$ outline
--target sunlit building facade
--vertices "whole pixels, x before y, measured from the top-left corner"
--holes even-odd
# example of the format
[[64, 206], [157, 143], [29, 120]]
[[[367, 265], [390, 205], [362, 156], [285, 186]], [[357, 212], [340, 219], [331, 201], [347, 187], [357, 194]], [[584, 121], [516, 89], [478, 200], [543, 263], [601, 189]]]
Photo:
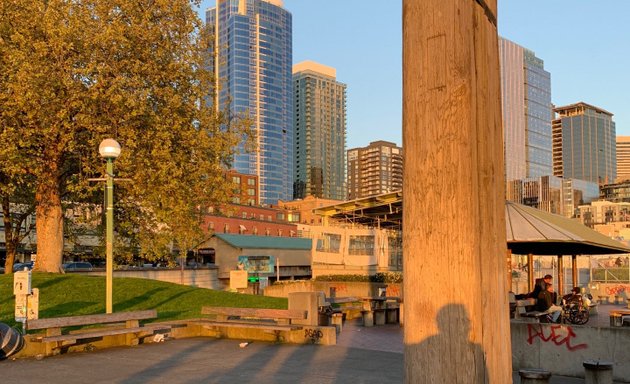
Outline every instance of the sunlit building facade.
[[616, 182], [621, 182], [625, 181], [630, 180], [630, 136], [616, 136], [616, 163], [617, 169]]
[[255, 136], [254, 150], [245, 154], [243, 143], [233, 161], [232, 168], [241, 173], [257, 175], [259, 179], [259, 201], [263, 204], [273, 204], [279, 200], [287, 200], [292, 197], [293, 177], [292, 68], [292, 14], [283, 8], [282, 0], [216, 0], [216, 6], [207, 10], [206, 23], [213, 29], [215, 38], [212, 66], [218, 81], [213, 101], [218, 109], [228, 111], [231, 116], [249, 116]]
[[403, 178], [403, 149], [394, 143], [385, 141], [372, 142], [366, 147], [358, 148], [354, 148], [347, 151], [348, 167], [347, 165], [348, 179], [348, 199], [352, 200], [375, 195], [402, 190]]
[[311, 61], [306, 61], [293, 66], [294, 107], [294, 176], [293, 199], [302, 199], [309, 195], [320, 198], [342, 200], [346, 197], [345, 182], [346, 106], [346, 85], [336, 81], [336, 69]]
[[529, 178], [536, 178], [547, 175], [552, 175], [552, 134], [551, 125], [552, 113], [550, 73], [544, 69], [544, 62], [531, 51], [504, 38], [499, 38], [501, 84], [504, 136], [505, 171], [507, 181]]
[[553, 127], [554, 175], [561, 177], [579, 179], [593, 182], [601, 185], [615, 182], [617, 172], [616, 139], [616, 130], [614, 121], [612, 120], [613, 114], [600, 108], [579, 101], [579, 103], [553, 108], [557, 116], [553, 121]]

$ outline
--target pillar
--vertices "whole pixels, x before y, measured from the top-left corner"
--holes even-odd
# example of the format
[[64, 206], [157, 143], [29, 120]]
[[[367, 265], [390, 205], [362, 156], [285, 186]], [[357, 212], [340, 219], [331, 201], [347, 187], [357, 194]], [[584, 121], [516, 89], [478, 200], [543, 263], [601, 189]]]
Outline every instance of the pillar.
[[510, 249], [508, 249], [506, 254], [507, 272], [507, 289], [510, 293], [511, 292], [513, 291], [513, 287], [512, 268], [512, 253]]
[[532, 292], [534, 288], [535, 281], [534, 280], [534, 267], [533, 254], [529, 253], [527, 256], [528, 274], [528, 292]]
[[496, 0], [403, 0], [403, 145], [405, 149], [403, 226], [404, 292], [419, 292], [413, 295], [405, 294], [404, 329], [404, 382], [409, 383], [452, 383], [464, 381], [474, 383], [507, 383], [512, 381], [512, 368], [505, 257], [505, 204], [498, 48], [496, 21]]
[[558, 269], [557, 274], [557, 291], [559, 298], [560, 296], [561, 298], [564, 293], [564, 273], [563, 256], [561, 255], [557, 255], [557, 265]]
[[578, 276], [577, 259], [577, 255], [573, 255], [571, 256], [572, 260], [572, 283], [573, 287], [575, 287], [579, 286]]

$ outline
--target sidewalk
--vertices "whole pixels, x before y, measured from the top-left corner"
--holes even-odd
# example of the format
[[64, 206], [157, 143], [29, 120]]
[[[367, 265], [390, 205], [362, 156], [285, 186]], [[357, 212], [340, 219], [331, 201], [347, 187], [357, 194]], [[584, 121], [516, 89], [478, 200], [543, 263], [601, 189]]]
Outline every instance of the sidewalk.
[[[403, 383], [403, 330], [397, 325], [389, 325], [366, 328], [359, 325], [358, 321], [351, 321], [346, 323], [336, 346], [296, 345], [255, 342], [243, 348], [239, 347], [240, 340], [201, 338], [171, 340], [161, 343], [69, 354], [46, 358], [40, 361], [33, 359], [0, 362], [2, 383], [61, 383], [65, 384], [102, 383], [220, 383], [232, 384], [261, 383], [309, 383], [333, 384], [356, 383]], [[583, 384], [583, 379], [553, 376], [551, 384]], [[514, 383], [520, 383], [517, 372], [513, 376]]]

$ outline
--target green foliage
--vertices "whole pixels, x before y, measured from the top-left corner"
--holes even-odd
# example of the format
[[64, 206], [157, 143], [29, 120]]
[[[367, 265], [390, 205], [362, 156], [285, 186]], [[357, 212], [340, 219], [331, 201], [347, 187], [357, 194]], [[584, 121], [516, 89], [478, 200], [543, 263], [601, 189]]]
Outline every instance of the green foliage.
[[382, 273], [380, 272], [373, 275], [360, 275], [356, 274], [336, 275], [323, 275], [315, 277], [315, 281], [323, 281], [346, 282], [364, 282], [387, 283], [402, 283], [403, 279], [402, 273], [396, 272], [386, 272]]
[[[130, 311], [156, 308], [160, 321], [201, 317], [200, 311], [202, 306], [251, 307], [258, 308], [287, 308], [287, 299], [225, 292], [184, 286], [152, 280], [127, 278], [115, 278], [113, 284], [114, 311]], [[105, 277], [94, 277], [79, 275], [63, 275], [34, 273], [32, 287], [40, 289], [40, 318], [44, 318], [101, 313], [105, 312]], [[14, 326], [14, 298], [12, 290], [12, 276], [0, 275], [0, 321]]]
[[[249, 135], [248, 122], [216, 111], [206, 100], [212, 96], [215, 78], [206, 68], [210, 60], [208, 47], [214, 42], [188, 0], [155, 1], [151, 0], [13, 0], [0, 2], [0, 167], [9, 179], [10, 193], [20, 188], [29, 188], [37, 203], [38, 225], [49, 215], [48, 207], [60, 207], [62, 201], [102, 203], [102, 183], [90, 183], [89, 178], [103, 177], [105, 166], [97, 151], [100, 141], [109, 136], [122, 145], [122, 153], [115, 163], [115, 175], [131, 181], [116, 183], [116, 231], [126, 239], [118, 248], [129, 255], [139, 247], [149, 256], [162, 256], [175, 242], [183, 253], [203, 239], [200, 227], [205, 207], [226, 201], [229, 188], [221, 174], [242, 137]], [[49, 265], [48, 270], [56, 270], [47, 260], [62, 254], [49, 251], [62, 242], [50, 239], [64, 234], [42, 231], [38, 235], [38, 265]]]

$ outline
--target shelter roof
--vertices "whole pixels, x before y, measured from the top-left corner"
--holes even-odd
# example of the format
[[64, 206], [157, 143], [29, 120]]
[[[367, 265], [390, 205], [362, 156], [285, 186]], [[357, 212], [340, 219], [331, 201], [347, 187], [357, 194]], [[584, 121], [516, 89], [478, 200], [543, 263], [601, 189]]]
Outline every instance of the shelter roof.
[[312, 247], [312, 240], [305, 238], [281, 237], [263, 236], [232, 234], [215, 234], [214, 236], [237, 248], [250, 249], [283, 249], [310, 250]]

